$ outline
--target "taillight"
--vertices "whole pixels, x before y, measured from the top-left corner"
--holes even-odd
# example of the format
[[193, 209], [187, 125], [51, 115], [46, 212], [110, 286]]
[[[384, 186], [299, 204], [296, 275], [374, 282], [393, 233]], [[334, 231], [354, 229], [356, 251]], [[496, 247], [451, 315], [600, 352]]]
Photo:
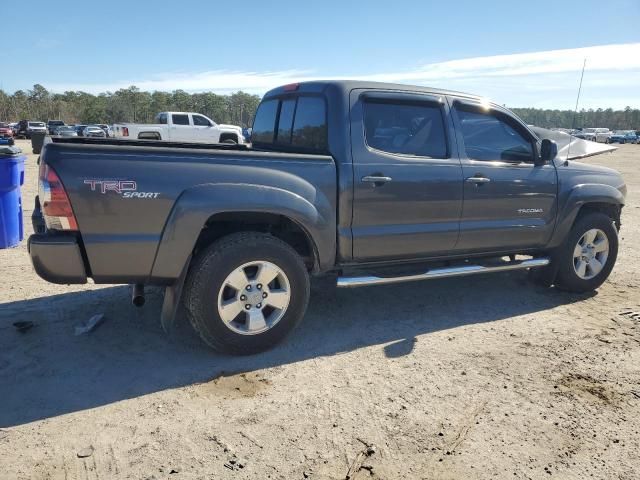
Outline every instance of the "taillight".
[[41, 162], [39, 173], [39, 197], [43, 215], [47, 228], [53, 230], [60, 230], [75, 231], [79, 229], [69, 199], [62, 183], [53, 168]]
[[122, 127], [122, 135], [125, 136], [129, 136], [129, 134], [128, 127]]

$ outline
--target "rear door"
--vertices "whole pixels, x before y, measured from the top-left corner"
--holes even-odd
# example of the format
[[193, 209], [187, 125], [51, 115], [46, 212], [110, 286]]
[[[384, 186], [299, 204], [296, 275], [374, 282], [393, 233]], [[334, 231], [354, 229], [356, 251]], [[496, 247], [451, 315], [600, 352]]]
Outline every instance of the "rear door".
[[502, 251], [534, 248], [546, 245], [552, 234], [555, 222], [557, 206], [557, 174], [553, 164], [535, 165], [533, 160], [538, 154], [537, 139], [520, 121], [505, 110], [464, 99], [453, 101], [453, 117], [457, 132], [464, 179], [464, 201], [457, 250], [470, 251]]
[[196, 137], [194, 135], [194, 131], [191, 124], [189, 114], [185, 113], [171, 113], [172, 120], [172, 124], [170, 128], [170, 140], [190, 142], [196, 141]]
[[459, 223], [462, 206], [462, 171], [452, 133], [453, 129], [447, 103], [442, 96], [428, 94], [386, 91], [354, 90], [351, 94], [351, 133], [354, 179], [354, 195], [352, 220], [353, 258], [360, 261], [383, 261], [389, 259], [416, 258], [445, 254], [455, 247], [459, 231]]

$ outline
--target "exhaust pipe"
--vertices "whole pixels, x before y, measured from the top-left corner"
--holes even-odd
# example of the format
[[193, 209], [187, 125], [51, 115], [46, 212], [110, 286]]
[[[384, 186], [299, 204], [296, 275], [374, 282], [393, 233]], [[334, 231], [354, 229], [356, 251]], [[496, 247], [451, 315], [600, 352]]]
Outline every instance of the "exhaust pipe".
[[137, 307], [141, 307], [145, 304], [145, 300], [144, 285], [142, 284], [133, 284], [132, 287], [132, 296], [131, 300], [133, 305]]

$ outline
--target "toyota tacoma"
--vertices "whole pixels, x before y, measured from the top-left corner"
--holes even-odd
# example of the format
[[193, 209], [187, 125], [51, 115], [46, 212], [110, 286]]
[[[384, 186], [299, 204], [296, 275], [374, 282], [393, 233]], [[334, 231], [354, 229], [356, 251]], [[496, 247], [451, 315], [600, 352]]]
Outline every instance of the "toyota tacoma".
[[165, 287], [161, 321], [166, 330], [172, 326], [178, 305], [182, 303], [194, 328], [208, 345], [224, 352], [247, 354], [267, 349], [283, 339], [303, 319], [310, 294], [309, 276], [332, 274], [340, 287], [357, 287], [527, 268], [536, 281], [577, 293], [596, 289], [607, 279], [616, 261], [621, 214], [627, 189], [617, 171], [573, 160], [610, 148], [555, 132], [556, 142], [544, 136], [546, 131], [529, 127], [507, 109], [477, 96], [429, 88], [354, 81], [325, 81], [285, 85], [267, 93], [256, 111], [251, 145], [202, 145], [140, 140], [57, 138], [45, 145], [40, 159], [39, 192], [33, 217], [35, 233], [28, 241], [34, 270], [47, 281], [65, 284], [87, 282], [132, 284], [133, 303], [143, 304], [145, 286]]

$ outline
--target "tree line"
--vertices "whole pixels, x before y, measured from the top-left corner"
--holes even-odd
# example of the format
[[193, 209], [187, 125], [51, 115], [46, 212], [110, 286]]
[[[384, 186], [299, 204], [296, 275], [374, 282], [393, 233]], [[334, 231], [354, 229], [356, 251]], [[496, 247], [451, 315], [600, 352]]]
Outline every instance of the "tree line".
[[600, 108], [596, 109], [581, 110], [577, 112], [570, 110], [561, 110], [526, 108], [511, 108], [525, 123], [534, 125], [545, 128], [561, 127], [562, 128], [577, 128], [600, 127], [608, 128], [612, 130], [640, 130], [640, 109], [633, 109], [628, 106], [622, 110], [604, 109]]
[[[163, 111], [194, 111], [205, 115], [220, 123], [229, 123], [249, 127], [261, 98], [241, 91], [227, 95], [219, 95], [211, 92], [191, 93], [181, 90], [170, 92], [155, 91], [151, 92], [141, 91], [135, 86], [96, 95], [80, 91], [69, 91], [62, 93], [49, 92], [43, 85], [35, 84], [31, 90], [19, 90], [10, 95], [0, 89], [0, 121], [37, 120], [60, 119], [68, 123], [79, 123], [83, 124], [130, 122], [151, 123], [157, 113]], [[614, 130], [623, 129], [640, 129], [640, 110], [627, 107], [623, 110], [603, 109], [583, 109], [579, 111], [529, 108], [512, 108], [526, 123], [548, 128], [557, 127], [569, 128], [606, 127]]]
[[135, 86], [113, 92], [107, 92], [96, 95], [80, 91], [67, 91], [63, 93], [49, 92], [43, 85], [35, 84], [31, 90], [19, 90], [10, 95], [0, 89], [0, 121], [17, 121], [23, 119], [45, 121], [52, 119], [59, 119], [69, 123], [87, 124], [128, 122], [151, 123], [158, 112], [165, 111], [191, 111], [204, 114], [218, 123], [229, 123], [246, 127], [251, 125], [261, 97], [240, 91], [227, 95], [220, 95], [209, 92], [191, 94], [183, 90], [176, 90], [172, 92], [151, 92], [141, 91]]

